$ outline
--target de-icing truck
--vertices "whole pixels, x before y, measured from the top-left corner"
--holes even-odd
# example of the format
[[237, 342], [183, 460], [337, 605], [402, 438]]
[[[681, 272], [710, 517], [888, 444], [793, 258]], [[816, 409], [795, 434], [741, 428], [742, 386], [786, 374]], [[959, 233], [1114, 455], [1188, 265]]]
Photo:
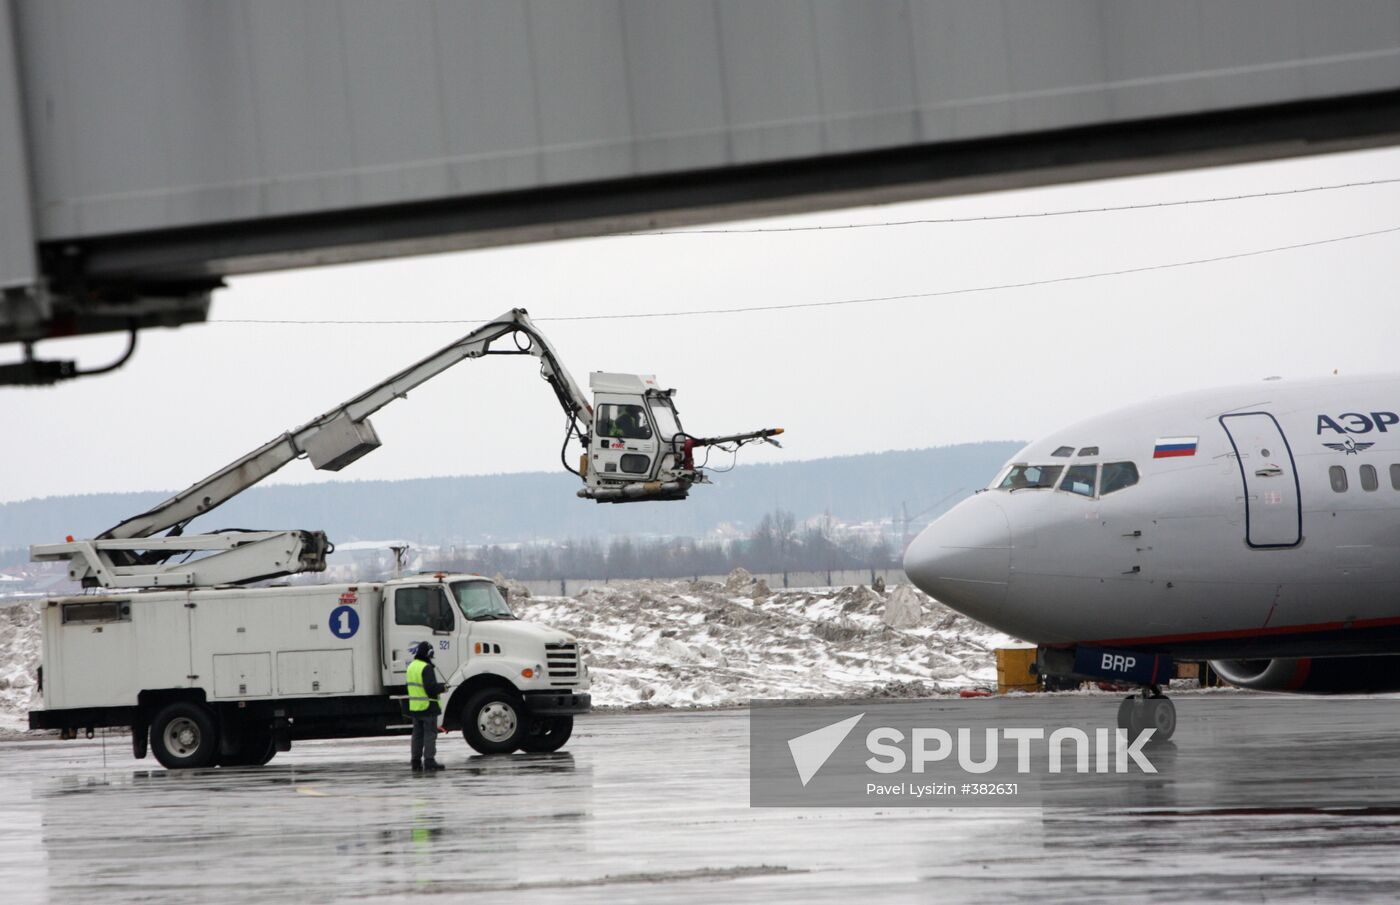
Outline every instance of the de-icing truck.
[[193, 588], [67, 597], [48, 600], [43, 614], [43, 710], [30, 714], [35, 728], [131, 726], [135, 755], [145, 757], [148, 740], [157, 760], [168, 768], [264, 764], [293, 740], [382, 735], [404, 731], [408, 721], [400, 711], [407, 668], [420, 641], [432, 644], [436, 671], [449, 687], [443, 697], [443, 728], [462, 731], [471, 747], [483, 753], [556, 751], [570, 738], [573, 715], [589, 710], [588, 676], [576, 639], [562, 632], [515, 619], [500, 588], [481, 576], [437, 573], [355, 584], [249, 588]]
[[[461, 731], [472, 748], [486, 754], [556, 751], [570, 739], [573, 716], [590, 709], [588, 672], [577, 640], [562, 632], [516, 619], [502, 590], [482, 576], [437, 573], [350, 584], [249, 586], [305, 572], [323, 571], [333, 546], [321, 530], [183, 532], [191, 522], [299, 457], [319, 469], [337, 471], [381, 445], [367, 416], [461, 361], [497, 354], [534, 355], [567, 416], [567, 436], [583, 446], [576, 474], [585, 482], [578, 496], [609, 503], [682, 499], [707, 477], [693, 459], [696, 448], [773, 441], [780, 428], [704, 439], [683, 431], [672, 398], [651, 376], [594, 373], [595, 404], [589, 402], [523, 309], [514, 309], [302, 426], [272, 440], [150, 510], [89, 539], [31, 547], [35, 561], [67, 561], [69, 577], [89, 593], [46, 600], [43, 621], [42, 709], [29, 713], [31, 729], [59, 729], [68, 737], [102, 727], [130, 727], [135, 756], [154, 755], [166, 768], [264, 764], [296, 740], [405, 733], [406, 670], [420, 641], [433, 645], [437, 673], [444, 682], [442, 728]], [[492, 348], [506, 336], [515, 340], [507, 349]]]

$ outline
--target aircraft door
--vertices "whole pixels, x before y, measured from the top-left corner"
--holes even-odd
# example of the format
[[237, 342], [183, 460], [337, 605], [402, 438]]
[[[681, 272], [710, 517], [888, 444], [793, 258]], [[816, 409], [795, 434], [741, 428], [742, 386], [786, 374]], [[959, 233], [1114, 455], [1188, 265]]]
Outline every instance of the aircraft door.
[[394, 588], [384, 617], [385, 685], [402, 685], [406, 682], [405, 674], [419, 642], [426, 641], [433, 645], [435, 670], [440, 681], [446, 683], [458, 667], [460, 653], [457, 649], [457, 625], [460, 618], [450, 600], [444, 585], [436, 582]]
[[1293, 547], [1301, 542], [1301, 504], [1299, 482], [1291, 450], [1276, 419], [1269, 413], [1255, 412], [1220, 416], [1219, 420], [1232, 443], [1243, 481], [1247, 545], [1257, 548]]

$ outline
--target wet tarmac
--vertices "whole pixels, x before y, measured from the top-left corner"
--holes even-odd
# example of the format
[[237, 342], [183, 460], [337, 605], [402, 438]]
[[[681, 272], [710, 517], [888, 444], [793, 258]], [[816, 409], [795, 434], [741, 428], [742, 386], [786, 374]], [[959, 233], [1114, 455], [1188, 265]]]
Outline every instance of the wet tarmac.
[[[0, 742], [0, 901], [15, 903], [103, 902], [366, 902], [483, 897], [491, 903], [660, 901], [676, 902], [1137, 901], [1314, 901], [1391, 900], [1400, 886], [1400, 808], [1252, 807], [1235, 800], [1220, 808], [1068, 809], [843, 809], [749, 808], [747, 712], [719, 712], [598, 714], [579, 720], [570, 747], [558, 755], [471, 756], [458, 735], [443, 738], [445, 773], [415, 776], [406, 769], [407, 739], [300, 743], [265, 767], [173, 772], [131, 757], [127, 738]], [[1242, 772], [1265, 756], [1340, 801], [1392, 797], [1400, 787], [1400, 705], [1395, 699], [1316, 701], [1300, 709], [1273, 697], [1234, 694], [1177, 698], [1181, 722], [1171, 757], [1162, 758], [1162, 782], [1194, 786]], [[1056, 697], [971, 703], [992, 724], [1017, 707], [1055, 708], [1069, 719], [1097, 719], [1117, 705], [1113, 697]]]

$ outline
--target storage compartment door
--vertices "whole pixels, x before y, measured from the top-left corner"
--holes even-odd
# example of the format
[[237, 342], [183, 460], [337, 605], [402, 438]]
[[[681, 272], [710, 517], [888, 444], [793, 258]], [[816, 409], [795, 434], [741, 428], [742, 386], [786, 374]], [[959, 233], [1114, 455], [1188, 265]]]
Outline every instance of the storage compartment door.
[[215, 655], [213, 659], [214, 667], [214, 698], [266, 697], [272, 695], [271, 656], [269, 652], [260, 653]]
[[306, 696], [348, 694], [354, 692], [353, 650], [348, 649], [339, 650], [283, 651], [277, 654], [278, 692], [284, 696]]

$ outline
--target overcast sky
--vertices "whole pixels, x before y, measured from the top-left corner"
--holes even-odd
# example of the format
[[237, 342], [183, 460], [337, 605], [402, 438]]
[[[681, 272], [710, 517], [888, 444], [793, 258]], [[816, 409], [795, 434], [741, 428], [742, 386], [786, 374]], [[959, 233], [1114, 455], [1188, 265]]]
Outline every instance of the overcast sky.
[[[746, 448], [740, 462], [767, 462], [995, 439], [1029, 439], [1096, 412], [1171, 392], [1260, 379], [1393, 370], [1400, 324], [1394, 289], [1400, 272], [1400, 233], [1267, 256], [1097, 280], [967, 295], [819, 309], [685, 318], [542, 324], [581, 385], [592, 370], [654, 373], [679, 391], [677, 401], [686, 428], [697, 435], [782, 425], [786, 449]], [[213, 296], [212, 319], [487, 319], [518, 305], [536, 316], [655, 311], [846, 299], [1000, 284], [1200, 258], [1400, 226], [1400, 185], [1174, 208], [1041, 219], [784, 234], [608, 237], [245, 277]], [[181, 488], [471, 329], [473, 325], [293, 326], [211, 324], [143, 332], [137, 356], [116, 374], [40, 389], [0, 387], [0, 501], [74, 493]], [[385, 446], [336, 476], [294, 462], [271, 480], [383, 479], [557, 469], [564, 418], [530, 358], [466, 362], [373, 418]], [[1384, 150], [831, 212], [760, 225], [833, 224], [1010, 213], [1184, 199], [1400, 176], [1400, 150]], [[125, 338], [113, 336], [40, 344], [41, 353], [98, 365], [120, 354]], [[18, 347], [5, 347], [0, 359], [17, 360]]]

